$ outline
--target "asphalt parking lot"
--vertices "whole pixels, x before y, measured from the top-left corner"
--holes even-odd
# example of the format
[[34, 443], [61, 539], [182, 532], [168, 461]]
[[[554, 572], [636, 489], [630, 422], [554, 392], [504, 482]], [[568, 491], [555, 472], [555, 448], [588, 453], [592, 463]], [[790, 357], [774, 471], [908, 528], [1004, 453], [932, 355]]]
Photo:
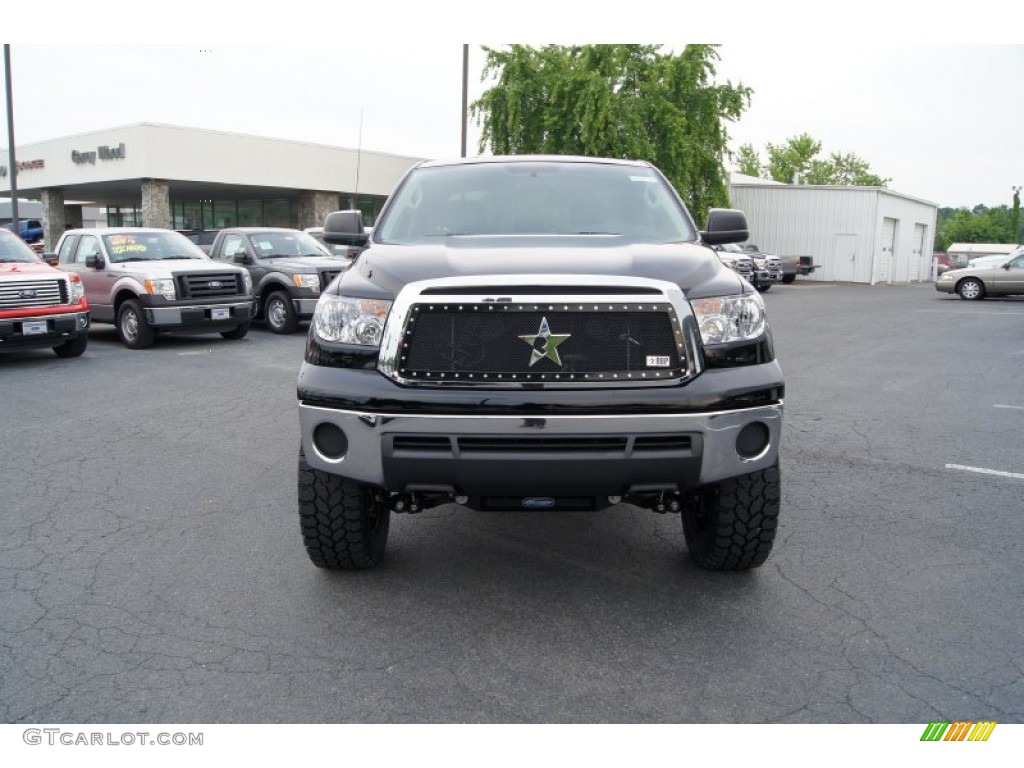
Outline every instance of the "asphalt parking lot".
[[799, 282], [764, 294], [787, 384], [781, 531], [768, 564], [747, 574], [707, 574], [688, 563], [679, 518], [622, 506], [600, 513], [483, 514], [452, 507], [393, 519], [387, 561], [373, 572], [328, 573], [311, 566], [301, 545], [294, 497], [298, 435], [295, 386], [305, 335], [275, 336], [258, 326], [242, 341], [224, 341], [219, 336], [161, 337], [151, 350], [129, 352], [108, 327], [95, 328], [84, 358], [58, 361], [48, 350], [0, 356], [4, 414], [0, 455], [0, 723], [426, 722], [925, 723], [934, 720], [1024, 721], [1024, 386], [1024, 300], [964, 302], [923, 285], [872, 287]]

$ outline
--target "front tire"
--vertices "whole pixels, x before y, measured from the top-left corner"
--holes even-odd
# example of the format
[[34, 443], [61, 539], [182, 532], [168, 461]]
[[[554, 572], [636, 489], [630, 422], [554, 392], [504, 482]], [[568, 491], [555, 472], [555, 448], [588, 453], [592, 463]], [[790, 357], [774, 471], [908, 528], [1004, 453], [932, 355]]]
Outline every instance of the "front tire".
[[966, 300], [979, 300], [984, 298], [985, 294], [985, 289], [983, 284], [978, 280], [974, 278], [968, 278], [963, 280], [957, 285], [956, 290], [961, 299]]
[[83, 332], [78, 336], [53, 347], [53, 350], [59, 358], [71, 358], [81, 356], [87, 348], [88, 342], [88, 338], [87, 334]]
[[240, 324], [233, 329], [228, 331], [219, 332], [224, 339], [233, 340], [241, 339], [246, 336], [250, 328], [250, 322], [247, 321]]
[[141, 349], [149, 347], [153, 344], [156, 334], [155, 330], [149, 325], [140, 303], [134, 299], [128, 299], [122, 303], [118, 310], [116, 324], [118, 335], [123, 343], [130, 349]]
[[264, 316], [268, 326], [272, 332], [279, 334], [286, 334], [293, 333], [298, 327], [298, 318], [288, 294], [282, 291], [274, 291], [267, 296], [264, 305]]
[[796, 274], [785, 274], [782, 278], [782, 284], [791, 284], [795, 282], [796, 278]]
[[766, 292], [771, 288], [771, 284], [760, 284], [756, 286], [757, 291], [762, 293]]
[[772, 550], [780, 508], [781, 488], [779, 467], [777, 463], [764, 470], [725, 480], [694, 492], [689, 507], [681, 513], [684, 536], [690, 555], [699, 567], [709, 570], [724, 571], [739, 571], [757, 567], [763, 564]]
[[315, 565], [322, 568], [352, 570], [374, 568], [384, 556], [389, 529], [391, 512], [384, 500], [380, 498], [373, 487], [353, 482], [309, 466], [300, 450], [298, 465], [298, 502], [301, 532], [308, 556]]

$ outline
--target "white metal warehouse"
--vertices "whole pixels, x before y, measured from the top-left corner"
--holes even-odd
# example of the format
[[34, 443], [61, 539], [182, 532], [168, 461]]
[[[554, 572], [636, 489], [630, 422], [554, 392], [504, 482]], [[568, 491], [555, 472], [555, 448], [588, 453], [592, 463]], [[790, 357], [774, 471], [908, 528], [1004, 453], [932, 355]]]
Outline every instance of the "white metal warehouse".
[[811, 276], [802, 279], [867, 283], [898, 283], [929, 280], [937, 214], [937, 204], [879, 187], [790, 185], [732, 174], [731, 204], [746, 214], [750, 230], [750, 241], [766, 252], [781, 255], [810, 255], [819, 267]]

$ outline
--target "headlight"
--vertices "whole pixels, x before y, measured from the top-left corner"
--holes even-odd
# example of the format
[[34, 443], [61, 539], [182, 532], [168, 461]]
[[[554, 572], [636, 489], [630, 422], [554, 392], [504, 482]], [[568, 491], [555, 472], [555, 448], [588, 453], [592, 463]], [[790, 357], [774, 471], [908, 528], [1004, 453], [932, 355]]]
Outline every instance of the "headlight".
[[152, 279], [144, 281], [147, 292], [151, 295], [160, 295], [171, 302], [176, 299], [176, 293], [173, 279]]
[[324, 294], [317, 303], [313, 322], [316, 334], [324, 340], [367, 346], [379, 346], [388, 312], [391, 306], [391, 301], [350, 298]]
[[758, 293], [699, 299], [690, 302], [697, 320], [703, 343], [707, 345], [752, 340], [762, 335], [766, 327], [766, 319], [763, 300]]
[[70, 304], [78, 304], [82, 299], [84, 295], [84, 285], [78, 275], [72, 273], [70, 276]]
[[242, 273], [243, 278], [244, 294], [252, 294], [253, 290], [253, 285], [251, 276], [248, 270], [243, 270]]
[[319, 275], [315, 274], [295, 274], [292, 278], [294, 283], [297, 287], [309, 289], [316, 293], [320, 293], [320, 286]]

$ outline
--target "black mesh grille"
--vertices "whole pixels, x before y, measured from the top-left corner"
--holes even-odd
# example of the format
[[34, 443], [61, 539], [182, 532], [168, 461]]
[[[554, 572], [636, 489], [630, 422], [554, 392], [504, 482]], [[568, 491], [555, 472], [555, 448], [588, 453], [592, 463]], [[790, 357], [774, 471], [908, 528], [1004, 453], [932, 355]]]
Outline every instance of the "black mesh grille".
[[535, 308], [531, 305], [419, 305], [414, 308], [405, 331], [398, 372], [405, 377], [425, 380], [486, 379], [522, 381], [546, 380], [659, 379], [682, 376], [681, 342], [673, 309], [667, 304], [625, 304], [613, 303]]
[[184, 299], [191, 298], [198, 299], [231, 296], [243, 293], [243, 287], [240, 274], [233, 272], [225, 273], [209, 273], [178, 275], [177, 280], [180, 297]]

